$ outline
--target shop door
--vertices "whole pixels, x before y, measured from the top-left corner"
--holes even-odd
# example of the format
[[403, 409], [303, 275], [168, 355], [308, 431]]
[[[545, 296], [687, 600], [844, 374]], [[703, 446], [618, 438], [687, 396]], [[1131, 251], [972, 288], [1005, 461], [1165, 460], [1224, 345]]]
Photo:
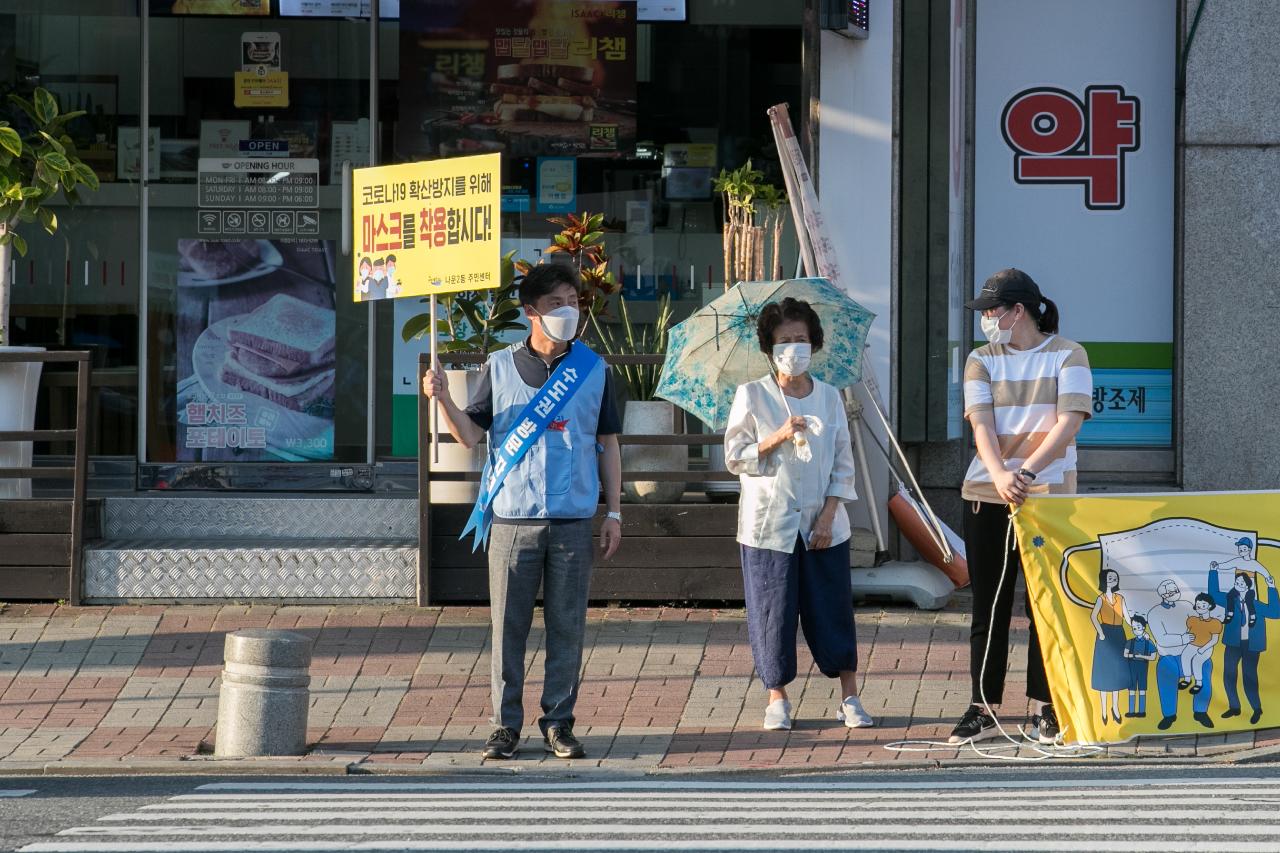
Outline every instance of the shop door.
[[344, 165], [365, 166], [376, 147], [370, 93], [371, 28], [368, 2], [276, 0], [144, 0], [145, 116], [132, 141], [138, 153], [130, 166], [143, 177], [144, 290], [140, 308], [147, 320], [141, 349], [143, 416], [138, 478], [141, 488], [258, 489], [363, 489], [372, 486], [369, 393], [371, 308], [353, 301], [349, 265], [341, 255], [343, 226], [342, 178]]

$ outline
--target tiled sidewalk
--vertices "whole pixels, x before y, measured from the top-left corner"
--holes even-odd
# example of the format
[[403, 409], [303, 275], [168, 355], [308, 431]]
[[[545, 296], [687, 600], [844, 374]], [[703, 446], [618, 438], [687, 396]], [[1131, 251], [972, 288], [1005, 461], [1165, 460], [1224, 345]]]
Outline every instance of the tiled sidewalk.
[[[488, 611], [480, 608], [202, 606], [85, 608], [12, 605], [0, 613], [0, 770], [130, 765], [230, 770], [229, 763], [196, 754], [214, 735], [224, 633], [242, 627], [271, 627], [302, 631], [315, 638], [308, 756], [273, 760], [298, 769], [475, 768], [483, 764], [476, 751], [488, 732]], [[584, 675], [576, 730], [589, 751], [585, 762], [557, 762], [544, 756], [535, 723], [543, 662], [541, 625], [535, 625], [526, 698], [526, 743], [520, 759], [503, 767], [574, 765], [638, 771], [699, 768], [897, 766], [920, 761], [974, 761], [969, 750], [892, 751], [885, 744], [907, 738], [943, 740], [967, 701], [967, 616], [956, 606], [936, 614], [906, 609], [858, 609], [865, 705], [880, 722], [876, 729], [849, 730], [834, 721], [838, 684], [815, 672], [802, 645], [800, 678], [791, 688], [798, 726], [787, 734], [760, 730], [765, 694], [753, 671], [742, 610], [592, 609]], [[1280, 744], [1280, 730], [1257, 733], [1160, 739], [1110, 750], [1112, 755], [1205, 758]], [[1014, 625], [1014, 673], [1024, 670], [1026, 621]], [[1021, 696], [1025, 685], [1013, 679], [1006, 695]], [[1022, 722], [1007, 704], [1010, 723]]]

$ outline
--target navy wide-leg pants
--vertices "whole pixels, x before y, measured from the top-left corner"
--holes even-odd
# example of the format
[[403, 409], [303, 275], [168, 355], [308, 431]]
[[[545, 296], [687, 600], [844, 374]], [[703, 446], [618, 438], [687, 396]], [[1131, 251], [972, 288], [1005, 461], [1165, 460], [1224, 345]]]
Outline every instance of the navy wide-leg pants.
[[827, 677], [836, 678], [841, 671], [854, 671], [857, 667], [856, 633], [853, 614], [849, 542], [818, 550], [808, 550], [798, 536], [795, 549], [791, 553], [741, 546], [748, 628], [755, 668], [766, 688], [778, 690], [794, 680], [797, 674], [797, 626], [801, 627], [817, 667]]

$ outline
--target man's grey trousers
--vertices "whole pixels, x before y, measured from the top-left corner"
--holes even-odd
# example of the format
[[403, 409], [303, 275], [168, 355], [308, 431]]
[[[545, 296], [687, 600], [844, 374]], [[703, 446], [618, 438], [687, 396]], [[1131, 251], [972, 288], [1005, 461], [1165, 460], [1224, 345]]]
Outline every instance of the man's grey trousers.
[[492, 631], [491, 685], [495, 724], [520, 731], [524, 723], [523, 698], [526, 647], [539, 587], [543, 586], [546, 658], [539, 727], [544, 734], [550, 726], [561, 724], [573, 725], [583, 650], [587, 604], [593, 558], [592, 519], [534, 524], [507, 524], [494, 520], [488, 552]]

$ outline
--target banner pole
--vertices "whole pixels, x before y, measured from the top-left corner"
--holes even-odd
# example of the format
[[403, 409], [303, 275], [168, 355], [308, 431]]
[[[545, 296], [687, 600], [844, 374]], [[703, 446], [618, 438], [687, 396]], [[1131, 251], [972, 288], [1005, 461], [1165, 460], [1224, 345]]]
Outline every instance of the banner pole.
[[[438, 358], [437, 303], [437, 296], [433, 292], [429, 297], [430, 333], [430, 358], [433, 372], [441, 370]], [[438, 398], [433, 398], [432, 403], [431, 425], [433, 462], [439, 464], [439, 402]]]

